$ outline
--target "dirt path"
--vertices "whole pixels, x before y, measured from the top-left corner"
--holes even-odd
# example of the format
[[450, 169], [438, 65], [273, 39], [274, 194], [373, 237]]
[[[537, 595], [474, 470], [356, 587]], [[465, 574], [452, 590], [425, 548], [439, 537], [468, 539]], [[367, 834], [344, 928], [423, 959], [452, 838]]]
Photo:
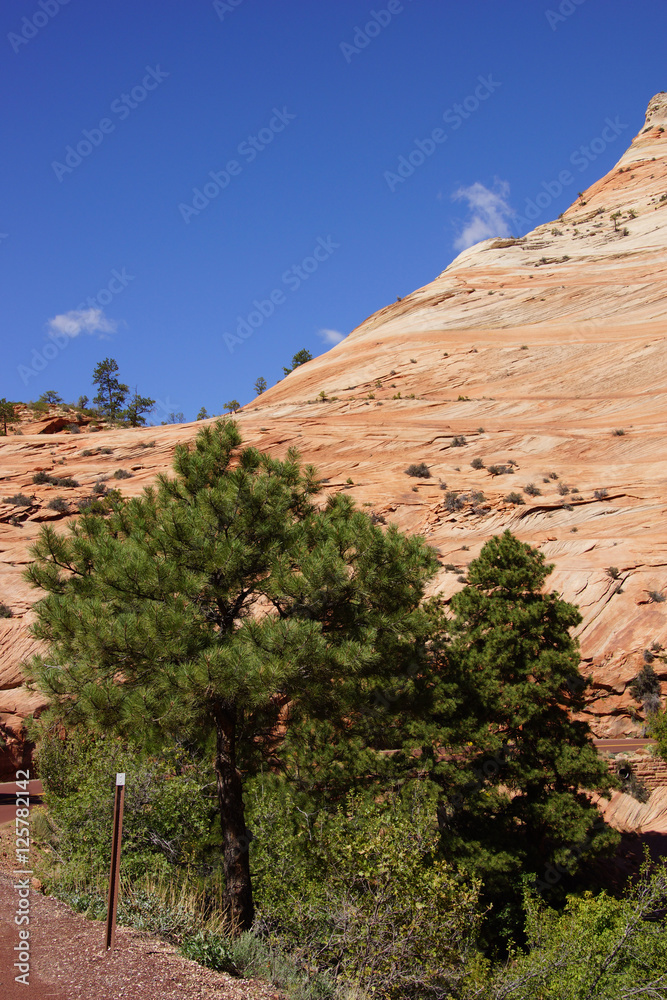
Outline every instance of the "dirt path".
[[174, 947], [150, 935], [121, 927], [116, 931], [116, 946], [111, 954], [103, 950], [104, 926], [102, 922], [89, 920], [52, 897], [46, 897], [31, 885], [30, 892], [29, 985], [16, 983], [14, 977], [22, 971], [15, 968], [20, 940], [15, 918], [19, 894], [15, 886], [20, 876], [11, 875], [10, 830], [7, 826], [0, 833], [0, 997], [4, 1000], [154, 1000], [279, 1000], [282, 995], [273, 987], [263, 983], [235, 978], [206, 969], [180, 956]]

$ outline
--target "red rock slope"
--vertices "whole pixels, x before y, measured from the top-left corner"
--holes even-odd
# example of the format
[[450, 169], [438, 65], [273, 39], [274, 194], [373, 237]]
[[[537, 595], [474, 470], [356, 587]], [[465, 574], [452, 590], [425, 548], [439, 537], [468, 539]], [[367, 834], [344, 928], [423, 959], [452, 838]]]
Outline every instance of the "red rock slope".
[[[464, 252], [431, 283], [373, 315], [331, 351], [301, 367], [238, 414], [245, 441], [280, 455], [294, 443], [328, 480], [327, 490], [348, 489], [356, 501], [409, 531], [423, 533], [443, 560], [434, 588], [448, 597], [461, 586], [458, 578], [489, 536], [508, 528], [543, 551], [557, 567], [549, 582], [582, 609], [583, 671], [592, 673], [595, 687], [588, 713], [598, 736], [636, 733], [641, 729], [627, 686], [640, 668], [649, 644], [667, 645], [667, 555], [667, 459], [662, 457], [667, 405], [667, 93], [651, 100], [644, 128], [611, 172], [592, 186], [558, 220], [539, 227], [521, 239], [486, 240]], [[27, 632], [34, 596], [20, 576], [41, 522], [70, 517], [47, 508], [48, 499], [65, 494], [73, 511], [99, 475], [127, 467], [134, 478], [113, 482], [127, 494], [137, 492], [170, 464], [174, 444], [195, 435], [197, 424], [79, 435], [34, 433], [0, 439], [0, 497], [22, 491], [36, 496], [30, 508], [0, 504], [0, 600], [11, 607], [14, 618], [0, 619], [0, 732], [6, 734], [5, 771], [9, 773], [20, 754], [20, 721], [40, 700], [22, 687], [18, 663], [33, 648]], [[81, 485], [70, 489], [32, 485], [32, 473], [41, 469], [75, 477]], [[426, 462], [432, 478], [407, 477], [406, 466]], [[667, 683], [667, 666], [656, 658], [655, 669]], [[509, 465], [514, 472], [492, 475], [488, 468]], [[512, 491], [524, 495], [520, 506], [505, 499]], [[541, 493], [532, 496], [522, 491], [531, 482]]]

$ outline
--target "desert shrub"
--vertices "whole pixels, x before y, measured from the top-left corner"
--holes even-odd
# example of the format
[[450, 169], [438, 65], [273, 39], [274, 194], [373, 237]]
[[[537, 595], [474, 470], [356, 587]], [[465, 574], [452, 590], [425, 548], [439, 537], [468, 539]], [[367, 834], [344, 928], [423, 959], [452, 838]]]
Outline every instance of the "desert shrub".
[[522, 505], [526, 503], [522, 495], [516, 491], [512, 491], [507, 495], [505, 496], [504, 501], [516, 505]]
[[457, 491], [451, 490], [446, 492], [444, 500], [445, 509], [449, 512], [453, 512], [461, 510], [466, 505], [463, 498]]
[[467, 441], [465, 437], [461, 435], [457, 435], [453, 437], [450, 447], [462, 447], [467, 445]]
[[235, 975], [239, 975], [239, 970], [234, 958], [234, 948], [232, 939], [218, 935], [213, 935], [199, 930], [195, 935], [186, 938], [181, 947], [181, 951], [184, 956], [214, 970], [225, 972]]
[[47, 508], [59, 512], [63, 513], [68, 511], [69, 507], [66, 501], [61, 497], [57, 497], [50, 500], [47, 504]]
[[458, 568], [455, 564], [449, 563], [444, 564], [444, 569], [448, 572], [458, 572]]
[[372, 523], [377, 524], [386, 524], [386, 518], [382, 514], [375, 512], [371, 512], [370, 516]]
[[430, 478], [431, 475], [428, 466], [422, 462], [423, 463], [409, 465], [405, 472], [408, 475], [413, 477]]
[[541, 496], [541, 491], [536, 485], [532, 483], [528, 483], [524, 488], [525, 493], [530, 496]]
[[96, 453], [96, 452], [91, 449], [86, 449], [82, 450], [80, 454], [83, 457], [89, 457]]
[[71, 887], [84, 880], [85, 884], [94, 884], [95, 878], [106, 876], [110, 856], [115, 774], [123, 770], [127, 775], [123, 832], [123, 875], [130, 880], [150, 872], [168, 874], [173, 867], [205, 871], [211, 860], [210, 837], [215, 811], [208, 784], [212, 777], [207, 768], [178, 749], [163, 749], [158, 760], [121, 741], [82, 731], [73, 730], [64, 738], [56, 730], [37, 728], [36, 766], [45, 789], [45, 799], [48, 809], [48, 821], [41, 840], [52, 849], [51, 860], [46, 859], [44, 875], [48, 883]]
[[113, 478], [118, 480], [132, 478], [133, 474], [129, 471], [125, 469], [117, 469], [113, 474]]
[[9, 606], [4, 603], [0, 601], [0, 618], [10, 618], [14, 616]]
[[657, 866], [645, 864], [639, 876], [629, 883], [622, 897], [603, 891], [594, 896], [590, 893], [569, 897], [561, 914], [549, 908], [546, 901], [531, 893], [526, 894], [525, 906], [528, 916], [526, 927], [527, 947], [513, 956], [513, 960], [492, 970], [492, 981], [485, 991], [472, 990], [463, 995], [508, 1000], [619, 1000], [634, 997], [660, 997], [664, 994], [665, 972], [667, 965], [667, 938], [665, 933], [664, 902], [667, 895], [667, 871], [662, 860]]
[[618, 580], [621, 574], [618, 568], [614, 566], [611, 566], [606, 568], [606, 574], [610, 579], [614, 580]]
[[154, 448], [155, 446], [155, 440], [148, 442], [139, 442], [139, 447], [144, 448]]
[[33, 484], [44, 484], [51, 483], [51, 476], [43, 471], [39, 471], [32, 476], [32, 480]]
[[552, 471], [549, 475], [549, 478], [552, 480], [558, 480], [559, 477], [557, 473], [553, 472]]
[[595, 499], [600, 500], [606, 499], [609, 495], [607, 489], [599, 489], [594, 491], [594, 495]]
[[484, 462], [481, 458], [477, 457], [472, 460], [470, 464], [473, 469], [479, 470], [484, 468]]
[[647, 592], [650, 599], [653, 603], [661, 603], [665, 601], [665, 596], [659, 592], [654, 590], [650, 590]]
[[77, 434], [81, 433], [81, 430], [78, 424], [70, 424], [67, 428], [71, 434]]
[[20, 493], [10, 496], [2, 498], [2, 503], [22, 507], [31, 506], [33, 502], [32, 498]]
[[658, 710], [660, 706], [661, 694], [660, 682], [650, 662], [646, 662], [646, 657], [642, 668], [629, 685], [629, 690], [633, 698], [643, 706], [645, 712], [649, 714]]
[[557, 488], [558, 493], [563, 496], [570, 493], [570, 488], [565, 484], [559, 481]]
[[419, 787], [409, 788], [381, 803], [351, 795], [336, 813], [320, 814], [313, 820], [295, 807], [303, 805], [273, 779], [254, 783], [249, 803], [249, 821], [254, 833], [254, 867], [259, 928], [267, 935], [277, 935], [304, 967], [335, 975], [342, 986], [369, 995], [395, 1000], [410, 997], [445, 997], [463, 977], [466, 951], [474, 941], [479, 924], [478, 883], [464, 879], [438, 853], [439, 838], [433, 805]]
[[99, 453], [105, 455], [109, 455], [113, 454], [113, 449], [108, 447], [103, 447], [99, 449]]
[[513, 474], [513, 470], [512, 466], [508, 465], [494, 465], [487, 466], [487, 470], [493, 477], [501, 475]]
[[625, 430], [621, 428], [618, 428], [613, 431], [613, 435], [616, 436], [622, 436], [626, 434]]

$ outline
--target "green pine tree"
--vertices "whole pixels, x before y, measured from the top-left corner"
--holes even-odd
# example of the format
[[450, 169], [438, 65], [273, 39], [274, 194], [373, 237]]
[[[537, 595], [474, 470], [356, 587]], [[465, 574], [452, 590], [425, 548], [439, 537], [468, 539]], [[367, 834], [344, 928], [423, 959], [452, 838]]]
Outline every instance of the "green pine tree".
[[484, 878], [488, 897], [499, 911], [503, 904], [521, 895], [520, 876], [530, 873], [545, 890], [565, 881], [587, 861], [613, 848], [617, 834], [604, 824], [591, 794], [607, 796], [615, 784], [592, 742], [588, 724], [575, 716], [584, 708], [586, 683], [579, 673], [578, 643], [570, 633], [582, 620], [577, 608], [542, 588], [553, 567], [545, 564], [543, 555], [508, 532], [489, 540], [468, 569], [468, 584], [451, 600], [450, 644], [445, 654], [446, 662], [433, 694], [432, 719], [450, 720], [452, 697], [466, 743], [455, 754], [439, 761], [437, 752], [430, 751], [431, 775], [444, 791], [439, 812], [444, 851]]
[[300, 366], [313, 359], [311, 352], [306, 349], [301, 349], [300, 351], [296, 352], [292, 359], [291, 366], [290, 368], [283, 366], [284, 375], [287, 375]]
[[3, 434], [7, 436], [7, 421], [13, 421], [16, 417], [15, 404], [8, 401], [3, 397], [0, 401], [0, 419], [3, 423]]
[[95, 366], [92, 381], [98, 388], [98, 395], [94, 398], [93, 403], [98, 406], [103, 414], [112, 420], [118, 417], [123, 406], [129, 390], [128, 386], [119, 382], [117, 375], [119, 369], [116, 361], [111, 358], [106, 358]]
[[147, 397], [142, 397], [135, 391], [129, 401], [122, 415], [127, 419], [132, 427], [145, 426], [146, 420], [143, 414], [151, 411], [155, 405], [155, 400]]
[[144, 741], [151, 748], [183, 740], [211, 757], [216, 772], [229, 912], [240, 930], [252, 924], [253, 908], [243, 790], [244, 781], [270, 759], [274, 765], [281, 760], [280, 726], [301, 733], [291, 746], [309, 747], [309, 733], [324, 720], [335, 717], [339, 729], [370, 693], [405, 675], [413, 647], [422, 643], [425, 618], [420, 609], [424, 583], [437, 567], [433, 554], [418, 538], [407, 538], [391, 527], [384, 533], [343, 494], [316, 508], [317, 476], [313, 467], [302, 468], [294, 450], [281, 462], [250, 448], [239, 450], [240, 435], [234, 422], [221, 421], [200, 431], [192, 447], [178, 446], [175, 457], [176, 478], [159, 477], [157, 486], [128, 501], [115, 497], [108, 516], [83, 513], [66, 536], [44, 527], [27, 578], [48, 593], [36, 606], [35, 636], [49, 644], [48, 657], [35, 657], [25, 671], [53, 701], [45, 720], [57, 718]]

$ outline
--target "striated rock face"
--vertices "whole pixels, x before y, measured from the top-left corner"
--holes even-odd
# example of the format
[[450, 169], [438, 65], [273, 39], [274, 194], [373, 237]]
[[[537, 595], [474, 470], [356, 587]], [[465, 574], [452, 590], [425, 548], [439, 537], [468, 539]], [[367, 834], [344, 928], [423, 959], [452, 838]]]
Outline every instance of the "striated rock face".
[[[447, 599], [462, 585], [458, 579], [488, 537], [507, 528], [537, 547], [556, 565], [549, 584], [581, 608], [582, 671], [593, 676], [594, 688], [587, 714], [598, 737], [642, 733], [628, 685], [640, 669], [648, 646], [667, 647], [667, 531], [667, 457], [664, 452], [667, 409], [667, 93], [651, 100], [645, 126], [610, 173], [594, 184], [556, 221], [542, 225], [521, 239], [489, 239], [461, 253], [434, 281], [370, 317], [331, 351], [299, 368], [237, 415], [244, 440], [280, 456], [293, 444], [320, 469], [327, 491], [348, 489], [358, 504], [409, 531], [421, 533], [438, 550], [443, 565], [433, 587]], [[20, 720], [40, 703], [21, 686], [18, 665], [33, 648], [27, 630], [35, 594], [20, 578], [41, 522], [65, 522], [70, 515], [48, 509], [48, 500], [63, 495], [72, 513], [99, 475], [129, 468], [135, 478], [111, 483], [130, 496], [169, 468], [175, 443], [193, 438], [198, 424], [78, 435], [42, 432], [0, 439], [0, 498], [21, 492], [33, 497], [29, 508], [0, 503], [0, 600], [11, 607], [14, 618], [0, 620], [0, 729], [10, 741], [20, 736]], [[41, 470], [79, 480], [76, 489], [32, 484], [32, 473]], [[406, 476], [408, 464], [425, 462], [431, 478]], [[652, 662], [667, 695], [667, 664], [658, 658]], [[525, 501], [521, 506], [504, 498], [516, 491]], [[524, 493], [530, 483], [539, 493]]]

